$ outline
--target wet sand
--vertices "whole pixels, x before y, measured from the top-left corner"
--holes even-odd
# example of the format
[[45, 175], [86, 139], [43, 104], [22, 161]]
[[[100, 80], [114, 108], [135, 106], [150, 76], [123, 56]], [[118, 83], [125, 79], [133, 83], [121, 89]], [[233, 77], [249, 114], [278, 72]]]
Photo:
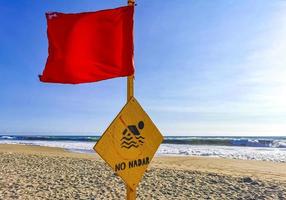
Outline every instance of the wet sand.
[[[125, 199], [125, 187], [120, 178], [116, 176], [108, 166], [95, 154], [81, 154], [68, 152], [59, 148], [17, 145], [0, 145], [0, 200], [13, 199]], [[138, 192], [137, 199], [286, 199], [286, 164], [260, 161], [252, 161], [197, 157], [157, 157], [152, 161], [148, 170], [145, 174], [138, 188]]]

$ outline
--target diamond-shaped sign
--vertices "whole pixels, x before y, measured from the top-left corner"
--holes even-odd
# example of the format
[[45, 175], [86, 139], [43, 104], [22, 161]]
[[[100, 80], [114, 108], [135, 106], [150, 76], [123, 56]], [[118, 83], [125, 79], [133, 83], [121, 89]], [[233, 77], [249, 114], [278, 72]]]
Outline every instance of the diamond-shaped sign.
[[123, 108], [104, 133], [94, 147], [94, 149], [125, 182], [129, 187], [133, 189], [137, 186], [160, 144], [163, 140], [163, 137], [155, 125], [134, 97], [123, 107]]

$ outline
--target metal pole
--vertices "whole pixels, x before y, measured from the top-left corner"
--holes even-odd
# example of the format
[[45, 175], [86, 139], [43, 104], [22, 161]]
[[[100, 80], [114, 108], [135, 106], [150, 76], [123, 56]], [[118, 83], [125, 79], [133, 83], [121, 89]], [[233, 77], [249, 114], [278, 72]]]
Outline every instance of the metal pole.
[[129, 200], [136, 200], [136, 187], [134, 190], [127, 185], [126, 184], [127, 195], [126, 199]]
[[[134, 95], [134, 75], [130, 75], [132, 76], [128, 76], [127, 79], [127, 103]], [[135, 0], [128, 0], [128, 5], [130, 6], [134, 6], [135, 4]]]
[[[134, 75], [132, 75], [127, 77], [127, 103], [134, 95]], [[126, 199], [129, 200], [136, 200], [136, 188], [133, 189], [126, 184], [126, 192], [127, 194]], [[128, 5], [130, 6], [134, 6], [135, 4], [135, 0], [128, 0]]]
[[132, 76], [128, 76], [127, 79], [127, 103], [134, 95], [134, 75], [130, 75]]

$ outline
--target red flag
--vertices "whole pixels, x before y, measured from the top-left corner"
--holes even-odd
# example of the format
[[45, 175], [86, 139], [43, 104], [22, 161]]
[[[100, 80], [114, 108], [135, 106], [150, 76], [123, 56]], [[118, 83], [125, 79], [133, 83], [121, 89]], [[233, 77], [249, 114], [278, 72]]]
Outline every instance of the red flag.
[[128, 76], [134, 74], [134, 68], [133, 55], [134, 51], [133, 42], [133, 20], [134, 6], [126, 6], [118, 8], [93, 12], [71, 14], [67, 14], [55, 12], [46, 14], [48, 27], [47, 31], [49, 43], [49, 53], [43, 75], [40, 75], [40, 81], [45, 82], [73, 84], [93, 82], [118, 77]]

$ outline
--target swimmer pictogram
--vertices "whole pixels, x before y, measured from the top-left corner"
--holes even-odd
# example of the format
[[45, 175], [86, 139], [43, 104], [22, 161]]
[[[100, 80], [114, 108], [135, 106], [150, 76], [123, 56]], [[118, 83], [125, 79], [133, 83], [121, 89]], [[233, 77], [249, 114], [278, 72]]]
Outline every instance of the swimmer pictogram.
[[144, 144], [144, 140], [145, 138], [141, 135], [140, 130], [143, 130], [144, 126], [144, 122], [143, 121], [139, 121], [137, 125], [126, 125], [126, 124], [122, 118], [121, 119], [121, 115], [119, 118], [126, 128], [124, 129], [122, 133], [121, 144], [121, 148], [124, 148], [129, 149], [133, 147], [133, 148], [137, 148], [142, 145]]

